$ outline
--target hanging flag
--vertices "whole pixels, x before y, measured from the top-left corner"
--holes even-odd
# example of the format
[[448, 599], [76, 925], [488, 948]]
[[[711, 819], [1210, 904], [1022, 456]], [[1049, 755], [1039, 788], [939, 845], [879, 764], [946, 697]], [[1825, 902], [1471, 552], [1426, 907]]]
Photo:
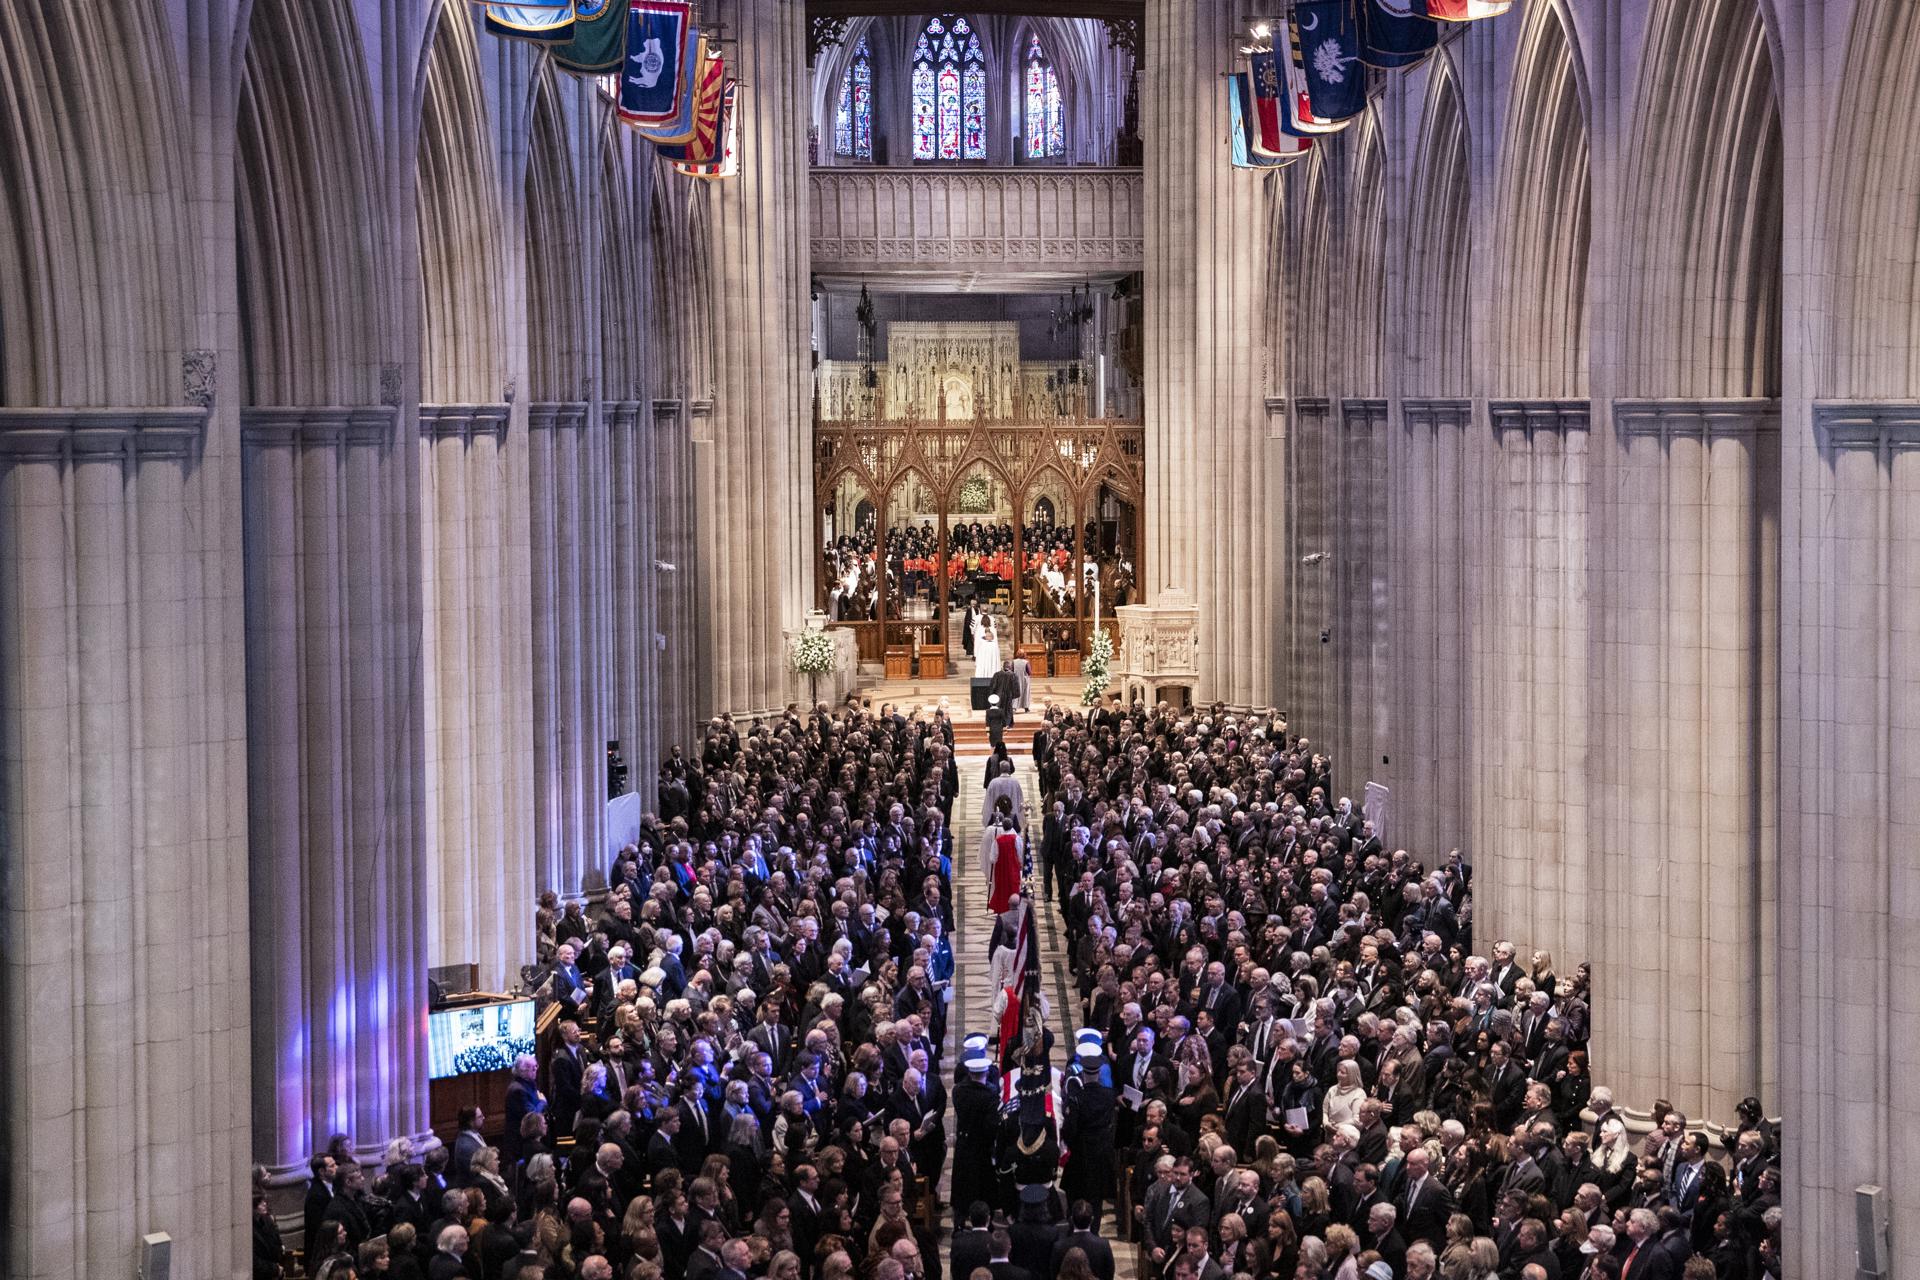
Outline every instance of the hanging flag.
[[1343, 121], [1362, 112], [1366, 103], [1366, 68], [1361, 59], [1360, 34], [1352, 0], [1298, 0], [1294, 13], [1295, 48], [1304, 75], [1312, 112], [1323, 119]]
[[1513, 0], [1427, 0], [1428, 15], [1433, 19], [1451, 22], [1468, 22], [1500, 16], [1510, 8]]
[[657, 143], [657, 152], [665, 160], [700, 164], [712, 163], [719, 153], [726, 83], [724, 55], [718, 46], [709, 45], [693, 90], [694, 107], [691, 137], [680, 143]]
[[1031, 897], [1023, 903], [1024, 913], [1020, 933], [1026, 941], [1020, 957], [1019, 977], [1024, 1026], [1024, 1045], [1030, 1050], [1038, 1050], [1044, 1042], [1044, 1023], [1040, 999], [1042, 974], [1039, 953], [1040, 947]]
[[484, 25], [487, 32], [496, 36], [548, 43], [569, 39], [575, 21], [574, 0], [536, 0], [532, 4], [486, 4], [484, 12]]
[[738, 158], [736, 112], [738, 81], [728, 81], [723, 105], [722, 152], [713, 164], [674, 164], [675, 171], [687, 176], [705, 179], [731, 178], [738, 175]]
[[1340, 131], [1347, 126], [1348, 120], [1325, 117], [1313, 108], [1301, 52], [1301, 38], [1293, 19], [1276, 19], [1274, 25], [1274, 49], [1286, 89], [1281, 102], [1281, 126], [1283, 132], [1297, 136], [1313, 136]]
[[703, 53], [692, 21], [690, 0], [634, 0], [628, 10], [618, 115], [623, 121], [646, 130], [658, 130], [681, 135], [673, 140], [681, 140], [691, 123], [692, 101], [689, 89]]
[[596, 76], [612, 73], [620, 68], [624, 57], [628, 21], [627, 0], [572, 0], [574, 21], [569, 39], [552, 47], [548, 53], [557, 66], [570, 73]]
[[1252, 50], [1249, 54], [1249, 87], [1253, 104], [1253, 120], [1250, 132], [1253, 152], [1273, 154], [1279, 150], [1282, 134], [1280, 124], [1281, 112], [1280, 99], [1283, 93], [1282, 82], [1274, 52], [1269, 48]]
[[660, 129], [641, 127], [636, 130], [643, 137], [653, 142], [661, 155], [668, 160], [686, 159], [688, 145], [699, 145], [702, 159], [714, 154], [726, 79], [724, 58], [718, 45], [701, 39], [701, 58], [697, 75], [689, 79], [686, 94], [687, 108], [680, 121]]
[[1410, 67], [1425, 58], [1437, 44], [1438, 31], [1428, 12], [1429, 0], [1366, 0], [1363, 16], [1363, 56], [1369, 65], [1389, 69]]
[[1254, 146], [1257, 127], [1254, 121], [1253, 93], [1249, 73], [1239, 72], [1231, 76], [1228, 89], [1231, 130], [1232, 162], [1236, 168], [1274, 168], [1283, 166], [1305, 152], [1311, 145], [1311, 139], [1285, 137], [1284, 142], [1297, 149], [1285, 154], [1269, 154], [1261, 151]]

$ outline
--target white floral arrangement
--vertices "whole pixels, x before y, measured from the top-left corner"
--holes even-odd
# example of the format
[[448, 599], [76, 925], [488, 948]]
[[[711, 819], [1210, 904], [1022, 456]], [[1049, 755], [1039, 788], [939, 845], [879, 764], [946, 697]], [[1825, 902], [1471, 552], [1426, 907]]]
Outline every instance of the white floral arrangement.
[[991, 507], [992, 491], [989, 479], [985, 474], [976, 473], [964, 478], [957, 495], [957, 501], [960, 512], [971, 514], [986, 513]]
[[1090, 640], [1083, 670], [1087, 682], [1081, 696], [1082, 706], [1092, 706], [1098, 703], [1108, 684], [1114, 648], [1110, 634], [1103, 629], [1094, 631]]
[[797, 673], [810, 676], [820, 676], [834, 671], [838, 663], [838, 650], [830, 633], [824, 630], [804, 630], [794, 638], [790, 652], [791, 667]]

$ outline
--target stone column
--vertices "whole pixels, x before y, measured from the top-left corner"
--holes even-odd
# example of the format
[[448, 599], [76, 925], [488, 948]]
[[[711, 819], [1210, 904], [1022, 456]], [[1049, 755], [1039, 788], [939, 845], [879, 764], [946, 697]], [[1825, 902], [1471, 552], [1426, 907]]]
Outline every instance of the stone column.
[[528, 584], [525, 471], [508, 449], [509, 405], [423, 405], [420, 410], [423, 631], [426, 688], [425, 779], [428, 794], [425, 899], [430, 908], [428, 959], [433, 966], [477, 962], [483, 989], [504, 989], [533, 958], [529, 905], [534, 897], [531, 648]]
[[1146, 553], [1140, 578], [1150, 601], [1169, 586], [1186, 590], [1201, 611], [1198, 699], [1267, 706], [1275, 695], [1271, 633], [1275, 604], [1271, 587], [1265, 372], [1267, 217], [1260, 174], [1230, 165], [1224, 128], [1226, 83], [1245, 9], [1222, 0], [1147, 0], [1141, 78], [1142, 129], [1145, 136], [1145, 416], [1147, 443]]
[[360, 408], [258, 408], [242, 410], [254, 1024], [255, 1028], [255, 1151], [276, 1175], [301, 1177], [305, 1159], [334, 1132], [349, 1132], [366, 1160], [395, 1136], [427, 1137], [426, 989], [425, 808], [421, 780], [423, 681], [410, 519], [411, 481], [398, 412], [385, 405]]
[[659, 632], [666, 637], [666, 648], [661, 652], [659, 721], [662, 727], [663, 748], [691, 745], [693, 725], [701, 713], [698, 654], [697, 533], [698, 524], [687, 413], [681, 400], [659, 399], [652, 404], [652, 430], [647, 445], [657, 480], [657, 559], [674, 568], [659, 570]]
[[660, 631], [659, 584], [661, 574], [656, 569], [660, 499], [657, 468], [651, 445], [651, 404], [638, 401], [618, 401], [606, 405], [611, 466], [610, 498], [613, 520], [610, 564], [613, 599], [611, 634], [613, 673], [609, 737], [620, 741], [629, 771], [629, 786], [652, 802], [660, 756], [660, 654], [655, 635]]
[[1913, 655], [1920, 644], [1920, 408], [1911, 399], [1808, 404], [1807, 439], [1792, 439], [1788, 453], [1794, 628], [1788, 632], [1783, 783], [1793, 856], [1783, 869], [1780, 960], [1784, 1090], [1791, 1132], [1818, 1136], [1787, 1143], [1788, 1275], [1819, 1276], [1853, 1251], [1853, 1189], [1865, 1182], [1884, 1188], [1892, 1225], [1892, 1275], [1920, 1266], [1920, 1241], [1909, 1226], [1920, 1212], [1920, 1165], [1906, 1136], [1915, 1113], [1910, 1083], [1920, 1071], [1920, 1044], [1912, 1030], [1920, 963], [1910, 943], [1920, 922], [1920, 871], [1912, 854], [1920, 840], [1920, 684], [1913, 677]]
[[809, 372], [806, 146], [806, 15], [800, 0], [719, 0], [712, 13], [739, 42], [728, 46], [731, 72], [742, 80], [736, 107], [741, 173], [734, 179], [700, 184], [711, 217], [716, 358], [712, 416], [693, 420], [700, 498], [700, 571], [705, 610], [700, 658], [709, 671], [710, 705], [701, 710], [762, 711], [782, 707], [799, 686], [787, 667], [781, 635], [800, 621], [812, 598], [812, 559], [807, 550], [812, 483]]
[[1289, 399], [1282, 469], [1284, 477], [1285, 582], [1283, 668], [1285, 675], [1282, 703], [1294, 732], [1305, 733], [1316, 748], [1337, 748], [1336, 705], [1331, 641], [1337, 585], [1334, 579], [1338, 512], [1335, 507], [1339, 444], [1331, 421], [1331, 407], [1327, 398], [1297, 396]]
[[219, 547], [204, 540], [222, 489], [202, 463], [206, 409], [0, 409], [0, 841], [6, 885], [0, 919], [8, 950], [0, 999], [5, 1015], [8, 1276], [130, 1275], [140, 1234], [161, 1228], [173, 1235], [180, 1275], [236, 1275], [245, 1267], [245, 1210], [237, 1203], [248, 1163], [249, 1105], [243, 734], [234, 672], [220, 660], [228, 632]]
[[1390, 605], [1394, 663], [1391, 822], [1383, 836], [1390, 846], [1418, 850], [1430, 863], [1453, 847], [1465, 847], [1469, 821], [1470, 699], [1475, 675], [1469, 614], [1477, 583], [1473, 569], [1485, 540], [1482, 483], [1485, 437], [1473, 427], [1472, 401], [1464, 399], [1411, 399], [1401, 402], [1399, 426], [1391, 433], [1389, 556], [1393, 577]]
[[1587, 725], [1589, 412], [1584, 401], [1526, 401], [1490, 403], [1491, 451], [1484, 567], [1479, 592], [1474, 769], [1479, 806], [1475, 864], [1476, 946], [1484, 955], [1498, 937], [1512, 940], [1524, 959], [1534, 949], [1545, 949], [1567, 970], [1588, 957], [1592, 873], [1588, 857], [1586, 749]]
[[1667, 1096], [1692, 1119], [1726, 1123], [1747, 1094], [1773, 1097], [1777, 1083], [1777, 789], [1779, 645], [1779, 409], [1768, 400], [1615, 401], [1614, 508], [1606, 640], [1616, 676], [1594, 760], [1612, 847], [1622, 855], [1599, 884], [1618, 907], [1595, 920], [1594, 960], [1615, 978], [1595, 987], [1595, 1066], [1626, 1107]]
[[1388, 666], [1388, 507], [1391, 488], [1380, 466], [1388, 450], [1386, 400], [1350, 399], [1340, 402], [1340, 451], [1332, 560], [1325, 573], [1337, 587], [1333, 602], [1337, 705], [1332, 724], [1338, 727], [1335, 774], [1336, 792], [1361, 805], [1367, 780], [1385, 781]]
[[572, 893], [603, 884], [607, 868], [605, 755], [611, 695], [609, 564], [611, 531], [608, 492], [610, 458], [606, 429], [596, 404], [541, 402], [529, 406], [534, 756], [534, 800], [537, 888]]

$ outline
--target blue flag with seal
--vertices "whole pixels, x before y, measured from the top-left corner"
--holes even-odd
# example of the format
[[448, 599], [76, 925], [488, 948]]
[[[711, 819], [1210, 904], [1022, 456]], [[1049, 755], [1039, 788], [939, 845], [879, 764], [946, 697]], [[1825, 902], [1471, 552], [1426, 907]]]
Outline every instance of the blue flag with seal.
[[575, 18], [573, 0], [537, 0], [533, 3], [485, 5], [485, 31], [496, 36], [549, 43], [571, 39]]
[[1363, 55], [1368, 65], [1388, 69], [1398, 69], [1413, 66], [1422, 60], [1437, 46], [1438, 28], [1428, 14], [1427, 0], [1365, 0], [1363, 19]]
[[634, 0], [628, 12], [624, 63], [621, 70], [619, 114], [623, 121], [648, 131], [661, 130], [675, 135], [672, 140], [683, 141], [691, 125], [692, 84], [702, 52], [691, 21], [691, 0]]
[[1291, 19], [1278, 19], [1274, 25], [1275, 40], [1273, 51], [1282, 74], [1285, 91], [1280, 101], [1280, 123], [1282, 132], [1291, 136], [1306, 137], [1341, 131], [1349, 126], [1351, 120], [1330, 118], [1320, 115], [1312, 105], [1302, 51], [1302, 43], [1297, 22]]
[[1366, 68], [1361, 58], [1360, 33], [1352, 0], [1299, 0], [1295, 8], [1293, 25], [1297, 41], [1296, 48], [1313, 116], [1328, 120], [1345, 120], [1362, 112], [1366, 102]]

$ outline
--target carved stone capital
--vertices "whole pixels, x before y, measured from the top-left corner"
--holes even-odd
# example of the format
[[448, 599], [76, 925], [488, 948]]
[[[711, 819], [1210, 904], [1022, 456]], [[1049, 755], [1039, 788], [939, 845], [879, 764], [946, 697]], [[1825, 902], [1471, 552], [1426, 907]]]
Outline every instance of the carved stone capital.
[[0, 454], [21, 459], [61, 460], [69, 462], [189, 458], [199, 449], [208, 415], [205, 408], [168, 406], [145, 408], [0, 408]]
[[386, 448], [391, 445], [398, 417], [395, 406], [315, 406], [255, 407], [241, 411], [242, 438], [247, 444], [258, 446], [291, 445], [310, 447]]
[[419, 428], [422, 438], [435, 439], [456, 438], [466, 440], [490, 436], [503, 440], [507, 433], [511, 407], [504, 404], [483, 405], [461, 404], [423, 405], [419, 408]]

